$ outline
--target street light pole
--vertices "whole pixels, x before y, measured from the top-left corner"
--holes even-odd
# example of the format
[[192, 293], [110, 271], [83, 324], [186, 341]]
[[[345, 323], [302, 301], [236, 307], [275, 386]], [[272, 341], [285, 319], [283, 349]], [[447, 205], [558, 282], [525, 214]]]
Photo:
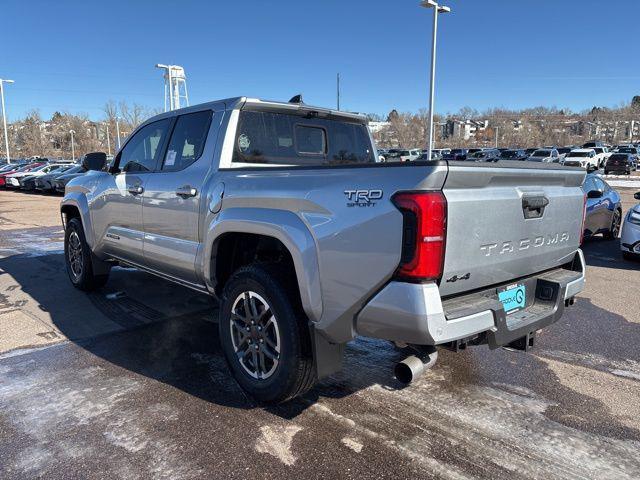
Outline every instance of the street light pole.
[[428, 138], [428, 159], [431, 159], [432, 155], [432, 151], [434, 144], [433, 138], [434, 130], [433, 120], [434, 114], [435, 88], [436, 49], [437, 42], [438, 13], [448, 13], [452, 10], [449, 7], [440, 5], [435, 0], [423, 0], [419, 5], [426, 8], [433, 8], [434, 12], [433, 21], [432, 44], [431, 59], [430, 82], [429, 111]]
[[8, 139], [8, 135], [6, 117], [6, 113], [4, 95], [4, 86], [3, 88], [4, 83], [14, 83], [14, 80], [2, 79], [0, 77], [0, 95], [2, 108], [3, 122], [4, 135], [7, 163], [9, 164], [11, 163], [10, 159]]
[[70, 130], [71, 138], [72, 160], [74, 163], [75, 161], [75, 154], [74, 139], [75, 130]]

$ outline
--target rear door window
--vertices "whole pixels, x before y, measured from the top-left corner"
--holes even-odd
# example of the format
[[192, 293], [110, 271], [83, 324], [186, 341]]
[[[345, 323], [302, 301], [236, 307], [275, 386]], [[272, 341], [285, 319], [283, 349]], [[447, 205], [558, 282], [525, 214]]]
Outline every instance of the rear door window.
[[367, 127], [363, 124], [347, 121], [270, 112], [244, 110], [240, 112], [234, 148], [233, 164], [257, 164], [291, 166], [329, 166], [374, 163], [373, 147], [371, 143]]
[[162, 171], [178, 171], [187, 167], [199, 159], [202, 154], [211, 122], [212, 115], [212, 111], [203, 111], [179, 116], [176, 121], [166, 154], [165, 155], [162, 167]]

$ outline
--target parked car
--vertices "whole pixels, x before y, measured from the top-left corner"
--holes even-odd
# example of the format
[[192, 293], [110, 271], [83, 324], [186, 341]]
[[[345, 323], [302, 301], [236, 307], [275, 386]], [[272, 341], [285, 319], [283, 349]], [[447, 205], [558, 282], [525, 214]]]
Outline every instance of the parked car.
[[413, 149], [409, 150], [401, 150], [400, 153], [400, 162], [414, 161], [419, 159], [422, 153], [421, 150], [417, 149]]
[[515, 149], [511, 150], [507, 149], [507, 150], [501, 152], [500, 159], [505, 160], [516, 160], [521, 161], [526, 160], [529, 156], [524, 149]]
[[461, 161], [466, 160], [467, 156], [469, 152], [467, 149], [459, 149], [453, 148], [455, 149], [451, 149], [448, 153], [443, 153], [443, 159], [446, 160], [454, 160]]
[[586, 239], [598, 234], [602, 234], [607, 239], [612, 240], [618, 237], [620, 230], [622, 215], [621, 196], [601, 178], [595, 174], [588, 174], [584, 182], [583, 187], [586, 197], [586, 208], [584, 226], [584, 238]]
[[500, 160], [500, 151], [497, 149], [483, 149], [467, 156], [467, 161], [486, 162], [494, 162]]
[[608, 175], [612, 173], [619, 173], [627, 175], [630, 175], [632, 171], [636, 171], [637, 165], [634, 155], [627, 153], [613, 153], [606, 162], [604, 168], [604, 174]]
[[43, 165], [38, 162], [34, 163], [30, 163], [25, 165], [20, 166], [16, 166], [14, 170], [7, 171], [0, 174], [0, 186], [10, 187], [9, 182], [11, 182], [11, 187], [15, 188], [17, 186], [12, 184], [15, 183], [11, 179], [15, 175], [19, 175], [21, 176]]
[[524, 350], [532, 348], [536, 331], [557, 321], [585, 285], [584, 258], [579, 248], [584, 205], [583, 171], [571, 169], [541, 169], [524, 163], [510, 169], [486, 168], [473, 162], [408, 166], [377, 164], [364, 116], [299, 104], [268, 102], [241, 97], [167, 112], [147, 120], [130, 135], [108, 172], [101, 171], [106, 155], [87, 155], [83, 162], [90, 172], [69, 182], [60, 208], [65, 232], [65, 261], [71, 283], [80, 290], [94, 290], [105, 284], [113, 261], [138, 268], [221, 299], [218, 324], [221, 349], [239, 386], [261, 402], [281, 402], [301, 394], [340, 368], [345, 345], [358, 335], [405, 343], [429, 363], [412, 356], [397, 365], [395, 375], [407, 383], [435, 361], [437, 345], [455, 350], [478, 344]]
[[589, 172], [597, 170], [599, 166], [599, 161], [595, 151], [592, 147], [587, 149], [577, 149], [573, 150], [566, 155], [563, 162], [562, 162], [564, 166], [582, 167]]
[[[629, 210], [626, 216], [621, 235], [621, 249], [624, 257], [628, 259], [632, 259], [636, 260], [640, 259], [640, 204], [637, 204]], [[640, 192], [636, 192], [634, 196], [635, 200], [640, 200]]]
[[35, 183], [38, 178], [52, 174], [61, 173], [73, 165], [58, 163], [50, 164], [44, 167], [31, 172], [27, 175], [19, 178], [20, 188], [22, 190], [28, 191], [35, 190]]
[[[40, 176], [35, 178], [34, 185], [35, 190], [40, 192], [51, 193], [55, 192], [55, 188], [54, 181], [63, 175], [67, 175], [79, 173], [83, 174], [85, 173], [83, 167], [79, 165], [70, 164], [65, 166], [46, 175]], [[62, 187], [62, 191], [64, 191], [64, 184]]]
[[529, 156], [528, 161], [548, 163], [559, 163], [559, 155], [557, 149], [537, 149]]
[[65, 165], [58, 163], [54, 164], [49, 164], [33, 170], [26, 175], [22, 176], [18, 178], [19, 186], [21, 190], [35, 190], [35, 179], [42, 176], [58, 171]]
[[61, 175], [56, 177], [53, 181], [53, 193], [64, 194], [67, 183], [72, 180], [81, 176], [85, 175], [88, 171], [82, 166], [76, 170], [74, 169], [73, 173], [71, 170]]

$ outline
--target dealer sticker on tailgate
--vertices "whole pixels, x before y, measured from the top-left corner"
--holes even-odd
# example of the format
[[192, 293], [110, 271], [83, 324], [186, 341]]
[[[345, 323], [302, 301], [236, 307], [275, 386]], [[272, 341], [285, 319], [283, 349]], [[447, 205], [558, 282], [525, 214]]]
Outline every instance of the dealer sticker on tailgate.
[[526, 301], [526, 294], [525, 285], [517, 284], [505, 288], [504, 290], [498, 291], [498, 299], [503, 305], [505, 312], [509, 314], [524, 308]]

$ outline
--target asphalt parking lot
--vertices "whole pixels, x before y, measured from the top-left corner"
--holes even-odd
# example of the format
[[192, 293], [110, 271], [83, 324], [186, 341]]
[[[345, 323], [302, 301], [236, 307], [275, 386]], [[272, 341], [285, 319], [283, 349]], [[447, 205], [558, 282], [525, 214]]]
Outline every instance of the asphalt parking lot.
[[[228, 372], [217, 343], [216, 304], [209, 298], [134, 270], [116, 268], [103, 291], [89, 295], [73, 290], [64, 270], [62, 234], [58, 212], [59, 198], [0, 190], [0, 478], [324, 478], [640, 478], [640, 263], [621, 260], [618, 243], [595, 239], [584, 246], [588, 267], [588, 286], [561, 320], [538, 335], [536, 349], [528, 354], [478, 347], [458, 354], [442, 351], [437, 365], [413, 385], [404, 388], [392, 378], [392, 368], [402, 355], [387, 343], [361, 339], [349, 345], [343, 371], [324, 381], [305, 397], [279, 407], [261, 408], [245, 397]], [[625, 210], [635, 203], [632, 189], [622, 189]]]

